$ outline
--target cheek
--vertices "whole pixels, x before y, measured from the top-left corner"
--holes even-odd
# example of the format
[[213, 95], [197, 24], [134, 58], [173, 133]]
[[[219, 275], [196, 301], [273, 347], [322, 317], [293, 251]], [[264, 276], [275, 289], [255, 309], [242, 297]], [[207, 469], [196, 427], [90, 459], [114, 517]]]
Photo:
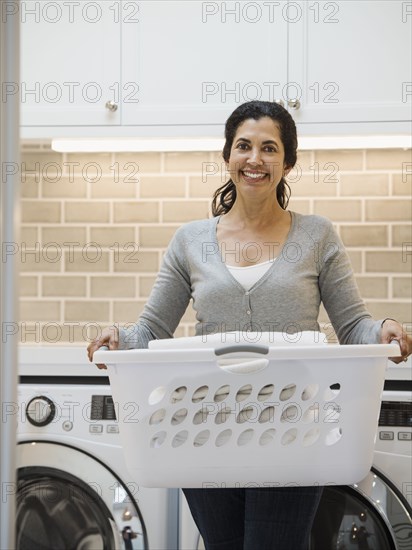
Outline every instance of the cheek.
[[240, 167], [240, 162], [236, 155], [232, 155], [229, 160], [229, 162], [225, 162], [227, 171], [234, 172], [236, 172]]
[[281, 163], [277, 161], [272, 161], [272, 162], [267, 164], [269, 164], [269, 171], [271, 179], [272, 179], [279, 181], [283, 174], [283, 167]]

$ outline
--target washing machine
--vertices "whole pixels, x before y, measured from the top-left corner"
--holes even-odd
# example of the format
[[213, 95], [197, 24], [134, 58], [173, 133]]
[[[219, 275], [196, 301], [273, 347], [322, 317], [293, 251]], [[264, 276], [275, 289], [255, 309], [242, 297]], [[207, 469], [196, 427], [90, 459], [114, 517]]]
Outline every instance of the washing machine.
[[[412, 365], [410, 359], [400, 367], [389, 361], [383, 395], [375, 448], [373, 466], [364, 480], [352, 486], [331, 486], [325, 487], [311, 534], [310, 550], [412, 550]], [[180, 550], [203, 550], [204, 546], [183, 495], [180, 497]]]
[[85, 348], [49, 347], [21, 347], [19, 365], [18, 413], [16, 543], [17, 550], [170, 550], [178, 548], [178, 490], [140, 488], [127, 471], [119, 438], [119, 423], [136, 421], [137, 403], [128, 403], [121, 412], [113, 401], [107, 374], [88, 362]]

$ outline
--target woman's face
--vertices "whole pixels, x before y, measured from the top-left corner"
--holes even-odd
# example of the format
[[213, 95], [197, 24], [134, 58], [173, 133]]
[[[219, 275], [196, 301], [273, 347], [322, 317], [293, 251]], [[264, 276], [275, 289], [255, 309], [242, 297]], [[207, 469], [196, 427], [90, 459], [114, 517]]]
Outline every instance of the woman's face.
[[282, 177], [290, 171], [284, 164], [284, 149], [278, 125], [269, 117], [263, 117], [257, 120], [253, 119], [247, 119], [238, 127], [231, 147], [229, 160], [226, 164], [232, 180], [239, 192], [251, 193], [262, 192], [276, 192], [276, 188]]

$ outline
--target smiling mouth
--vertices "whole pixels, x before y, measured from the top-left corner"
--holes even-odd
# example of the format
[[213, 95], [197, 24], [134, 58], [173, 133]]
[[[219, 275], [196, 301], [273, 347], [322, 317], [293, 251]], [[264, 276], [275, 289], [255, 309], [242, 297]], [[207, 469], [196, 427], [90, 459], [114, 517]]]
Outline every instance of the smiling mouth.
[[268, 174], [263, 172], [262, 172], [261, 172], [241, 171], [242, 176], [248, 180], [253, 181], [259, 181], [265, 178]]

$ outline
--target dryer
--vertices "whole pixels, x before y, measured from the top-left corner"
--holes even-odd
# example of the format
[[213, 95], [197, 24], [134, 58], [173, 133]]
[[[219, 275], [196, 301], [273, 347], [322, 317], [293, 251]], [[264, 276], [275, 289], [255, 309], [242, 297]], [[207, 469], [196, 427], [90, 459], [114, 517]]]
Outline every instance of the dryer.
[[[408, 363], [397, 366], [389, 362], [383, 395], [374, 455], [373, 465], [366, 478], [354, 486], [331, 486], [325, 488], [311, 534], [310, 550], [346, 550], [350, 549], [391, 550], [410, 550], [412, 546], [412, 366], [409, 358]], [[203, 550], [204, 546], [183, 495], [181, 495], [180, 506], [180, 550]]]
[[178, 490], [140, 488], [128, 473], [119, 441], [119, 421], [133, 422], [139, 403], [131, 403], [121, 412], [112, 400], [108, 376], [89, 363], [84, 348], [51, 347], [47, 348], [21, 346], [20, 350], [18, 404], [17, 458], [18, 466], [16, 525], [17, 549], [44, 550], [115, 550], [170, 550], [178, 547]]

